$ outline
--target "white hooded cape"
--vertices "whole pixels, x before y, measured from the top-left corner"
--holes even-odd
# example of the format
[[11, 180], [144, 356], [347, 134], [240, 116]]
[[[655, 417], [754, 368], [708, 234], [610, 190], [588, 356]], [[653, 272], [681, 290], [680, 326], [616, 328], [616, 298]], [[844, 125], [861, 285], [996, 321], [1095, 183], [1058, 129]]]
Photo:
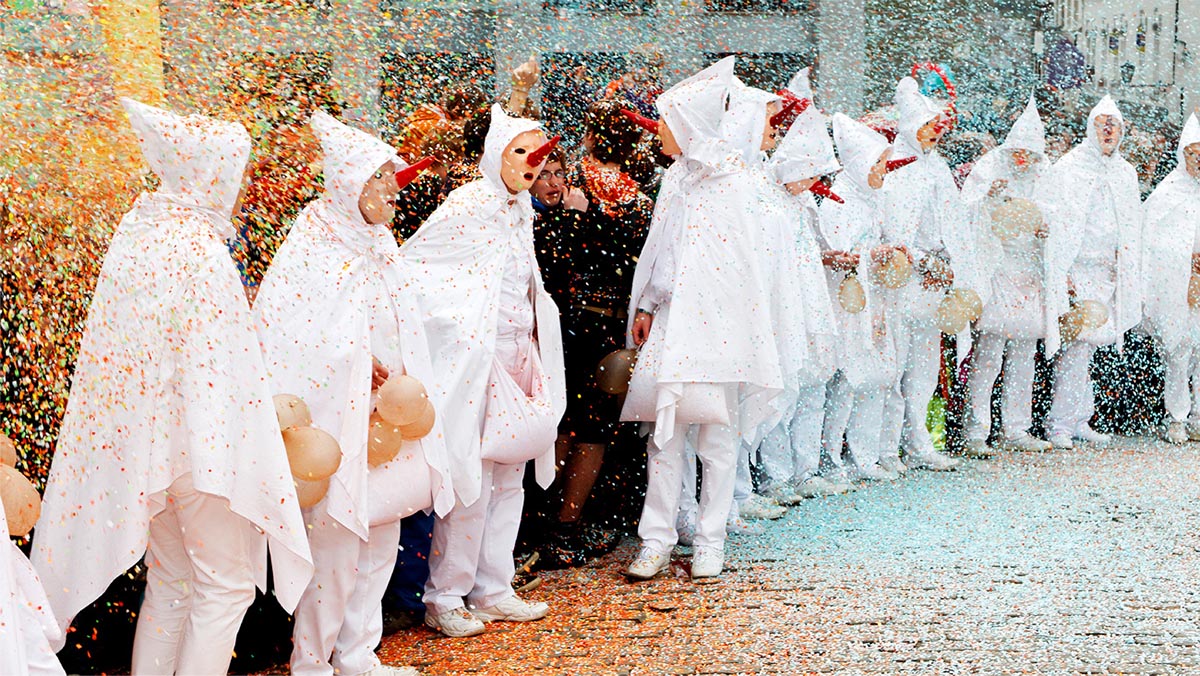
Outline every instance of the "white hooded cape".
[[[65, 640], [63, 630], [55, 619], [45, 592], [36, 572], [24, 554], [10, 538], [3, 505], [0, 503], [0, 674], [28, 674], [30, 660], [41, 658], [43, 662], [54, 659], [51, 646], [61, 646]], [[30, 646], [44, 653], [40, 656], [28, 654]], [[63, 673], [60, 665], [57, 671]]]
[[[656, 422], [655, 439], [660, 446], [669, 440], [677, 422], [700, 422], [676, 417], [681, 403], [737, 385], [743, 405], [742, 429], [755, 430], [771, 413], [768, 403], [782, 388], [783, 383], [772, 323], [768, 283], [758, 252], [762, 244], [761, 225], [755, 222], [745, 154], [726, 142], [721, 134], [726, 100], [734, 83], [730, 58], [671, 88], [656, 103], [680, 144], [688, 171], [682, 178], [678, 194], [656, 204], [655, 215], [634, 276], [630, 316], [637, 311], [656, 264], [673, 264], [668, 298], [656, 316], [650, 338], [642, 348], [621, 419]], [[667, 238], [673, 238], [672, 263], [661, 261]]]
[[[892, 159], [916, 157], [916, 161], [889, 174], [883, 187], [886, 213], [885, 237], [889, 243], [907, 246], [917, 262], [928, 254], [940, 250], [948, 259], [954, 274], [953, 287], [958, 288], [978, 289], [980, 285], [970, 224], [963, 208], [960, 195], [948, 165], [935, 148], [926, 153], [921, 150], [917, 135], [919, 129], [941, 113], [921, 94], [915, 80], [906, 76], [898, 83], [895, 99], [899, 117], [898, 131]], [[901, 305], [909, 320], [917, 323], [932, 324], [941, 295], [923, 289], [916, 275], [913, 282], [900, 290]], [[965, 360], [970, 342], [970, 330], [966, 329], [958, 334], [958, 357]]]
[[[501, 287], [511, 239], [520, 239], [522, 249], [527, 251], [534, 271], [531, 292], [533, 300], [537, 343], [543, 371], [548, 379], [550, 400], [560, 416], [566, 408], [565, 375], [558, 309], [543, 286], [532, 242], [533, 211], [528, 191], [510, 195], [501, 178], [502, 151], [522, 132], [540, 129], [536, 121], [510, 117], [497, 105], [492, 107], [491, 122], [479, 167], [485, 177], [454, 190], [400, 250], [411, 288], [415, 293], [431, 343], [436, 382], [430, 393], [446, 420], [446, 440], [455, 493], [463, 504], [470, 505], [480, 496], [482, 472], [481, 445], [489, 379], [495, 357]], [[538, 484], [547, 487], [554, 479], [554, 449], [552, 445], [534, 460]]]
[[1123, 334], [1138, 323], [1142, 316], [1141, 256], [1142, 252], [1142, 208], [1136, 169], [1120, 155], [1120, 146], [1108, 157], [1102, 154], [1096, 135], [1095, 121], [1098, 115], [1112, 115], [1125, 122], [1116, 104], [1107, 94], [1089, 114], [1085, 139], [1055, 164], [1063, 195], [1069, 196], [1061, 208], [1063, 237], [1055, 249], [1046, 251], [1053, 275], [1066, 277], [1087, 244], [1084, 240], [1090, 208], [1096, 199], [1110, 200], [1116, 214], [1118, 229], [1117, 276], [1114, 307], [1109, 309], [1109, 322], [1095, 332], [1115, 332], [1118, 345], [1123, 344]]
[[1194, 114], [1189, 116], [1184, 126], [1177, 150], [1177, 166], [1156, 188], [1144, 204], [1144, 271], [1145, 315], [1151, 329], [1169, 351], [1173, 351], [1188, 338], [1195, 340], [1200, 337], [1197, 313], [1188, 307], [1188, 288], [1191, 275], [1191, 255], [1195, 248], [1197, 229], [1200, 225], [1200, 182], [1187, 173], [1184, 149], [1189, 145], [1200, 142], [1200, 124]]
[[[833, 183], [832, 191], [844, 199], [844, 205], [827, 199], [821, 204], [819, 225], [825, 243], [830, 250], [853, 252], [861, 256], [857, 276], [863, 288], [866, 304], [862, 312], [849, 314], [838, 303], [833, 304], [839, 334], [836, 355], [836, 365], [852, 386], [885, 385], [895, 378], [896, 361], [892, 321], [882, 290], [870, 282], [871, 251], [882, 244], [884, 220], [882, 190], [871, 189], [868, 180], [870, 170], [889, 147], [887, 139], [863, 124], [840, 113], [833, 116], [834, 137], [844, 170]], [[846, 273], [829, 271], [828, 278], [830, 293], [835, 295]]]
[[[427, 340], [401, 265], [397, 243], [386, 225], [367, 223], [357, 204], [368, 179], [388, 160], [403, 168], [392, 147], [367, 134], [346, 126], [320, 110], [312, 115], [311, 125], [322, 146], [325, 186], [323, 195], [303, 209], [265, 275], [254, 306], [273, 393], [297, 395], [307, 403], [315, 426], [332, 434], [341, 446], [342, 460], [325, 497], [327, 513], [365, 541], [369, 528], [433, 506], [441, 514], [453, 505], [440, 406], [433, 432], [418, 442], [406, 442], [395, 460], [370, 470], [367, 464], [369, 417], [374, 405], [371, 389], [372, 357], [377, 358], [392, 374], [407, 373], [429, 387], [435, 382]], [[401, 458], [421, 453], [433, 495], [412, 496], [402, 493], [406, 480]], [[405, 504], [391, 504], [394, 495], [405, 495]]]
[[190, 474], [198, 491], [229, 499], [231, 510], [246, 519], [244, 531], [221, 536], [247, 538], [259, 588], [265, 588], [268, 541], [278, 599], [285, 610], [293, 610], [311, 575], [311, 557], [254, 327], [241, 282], [224, 240], [235, 232], [230, 220], [251, 146], [242, 127], [199, 116], [182, 117], [125, 99], [124, 105], [137, 132], [145, 158], [162, 183], [156, 192], [142, 194], [120, 223], [109, 248], [90, 307], [66, 414], [61, 428], [34, 543], [33, 561], [43, 580], [55, 615], [64, 626], [142, 556], [147, 546], [150, 519], [165, 507], [165, 491], [175, 479]]
[[[1056, 354], [1060, 344], [1057, 318], [1068, 309], [1065, 270], [1052, 264], [1046, 253], [1061, 250], [1064, 233], [1061, 221], [1062, 188], [1056, 179], [1057, 172], [1045, 154], [1044, 127], [1032, 95], [1026, 107], [1014, 124], [1003, 144], [987, 153], [975, 163], [963, 186], [961, 194], [976, 235], [980, 284], [977, 289], [986, 308], [978, 326], [983, 330], [1008, 328], [1022, 334], [1013, 337], [1044, 338], [1047, 357]], [[991, 214], [1004, 197], [1027, 199], [1037, 204], [1048, 227], [1047, 240], [1036, 239], [1030, 233], [1004, 242], [994, 232]], [[1019, 269], [1037, 270], [1041, 290], [1036, 297], [1021, 286]], [[1030, 150], [1038, 159], [1023, 173], [1013, 167], [1012, 152], [1019, 149]], [[1008, 186], [999, 198], [989, 198], [988, 194], [995, 180], [1005, 180]], [[1028, 304], [1036, 299], [1035, 307]]]

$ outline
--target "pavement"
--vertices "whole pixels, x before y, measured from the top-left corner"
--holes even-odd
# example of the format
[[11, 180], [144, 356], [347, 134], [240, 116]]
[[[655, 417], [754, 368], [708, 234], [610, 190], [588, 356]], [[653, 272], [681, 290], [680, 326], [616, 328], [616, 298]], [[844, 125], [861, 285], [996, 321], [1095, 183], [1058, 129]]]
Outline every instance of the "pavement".
[[637, 547], [634, 540], [586, 568], [543, 573], [544, 585], [526, 596], [551, 603], [550, 617], [530, 624], [494, 623], [482, 637], [446, 639], [423, 627], [386, 637], [379, 656], [388, 664], [417, 666], [423, 674], [851, 674], [1200, 674], [1200, 598], [1196, 583], [1200, 560], [1200, 443], [1174, 447], [1154, 440], [1122, 438], [1109, 445], [1040, 454], [999, 453], [991, 459], [965, 461], [962, 471], [944, 473], [914, 472], [894, 483], [868, 485], [849, 495], [805, 501], [756, 538], [731, 538], [727, 545], [727, 570], [715, 584], [693, 584], [687, 576], [687, 557], [679, 552], [669, 575], [631, 585], [620, 574]]

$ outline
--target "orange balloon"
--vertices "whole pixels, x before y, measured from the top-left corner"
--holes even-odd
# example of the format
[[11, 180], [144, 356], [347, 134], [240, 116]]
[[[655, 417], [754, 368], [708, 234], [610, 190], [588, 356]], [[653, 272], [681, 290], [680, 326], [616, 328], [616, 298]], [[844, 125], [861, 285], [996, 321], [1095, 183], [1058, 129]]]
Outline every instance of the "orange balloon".
[[630, 349], [622, 349], [613, 351], [604, 357], [599, 363], [595, 374], [597, 385], [608, 394], [618, 395], [627, 392], [637, 356], [637, 351]]
[[1200, 308], [1200, 275], [1192, 274], [1189, 280], [1187, 299], [1188, 305], [1193, 308]]
[[401, 428], [385, 421], [379, 416], [377, 411], [370, 415], [369, 433], [367, 450], [368, 466], [374, 467], [384, 464], [392, 460], [399, 453], [404, 439]]
[[326, 432], [314, 427], [291, 427], [282, 431], [283, 440], [294, 477], [308, 481], [316, 481], [330, 477], [335, 473], [340, 465], [342, 452], [336, 439]]
[[965, 329], [969, 324], [966, 312], [958, 298], [951, 294], [946, 294], [939, 304], [936, 314], [936, 324], [941, 332], [948, 335], [954, 335]]
[[428, 396], [424, 386], [419, 380], [407, 375], [392, 376], [379, 388], [376, 409], [384, 420], [398, 426], [405, 426], [415, 422], [424, 414], [424, 406], [428, 401]]
[[1014, 198], [1006, 201], [992, 211], [992, 228], [995, 235], [1002, 240], [1009, 240], [1014, 238], [1031, 236], [1043, 221], [1044, 217], [1039, 207], [1032, 201], [1022, 198]]
[[1092, 330], [1101, 327], [1108, 321], [1110, 314], [1108, 307], [1102, 302], [1094, 300], [1083, 300], [1077, 305], [1082, 315], [1082, 321], [1084, 330]]
[[436, 413], [432, 403], [426, 399], [425, 408], [421, 413], [420, 417], [411, 424], [398, 427], [403, 440], [417, 440], [422, 438], [429, 434], [433, 427], [436, 417]]
[[10, 536], [17, 537], [24, 537], [31, 531], [40, 516], [41, 504], [41, 496], [28, 479], [14, 468], [0, 465], [0, 502], [3, 506]]
[[865, 292], [861, 283], [854, 274], [849, 274], [843, 280], [839, 286], [837, 294], [840, 305], [848, 314], [856, 314], [862, 312], [866, 305]]
[[17, 460], [17, 455], [15, 445], [10, 438], [3, 434], [0, 434], [0, 466], [15, 467]]
[[299, 503], [302, 508], [309, 508], [314, 506], [323, 500], [327, 493], [330, 483], [329, 477], [323, 479], [314, 481], [307, 481], [302, 479], [294, 478], [294, 482]]
[[310, 426], [312, 422], [310, 410], [302, 399], [296, 395], [286, 394], [278, 394], [273, 397], [273, 402], [281, 430], [291, 427], [299, 427]]
[[892, 253], [885, 262], [872, 268], [872, 282], [878, 286], [895, 289], [903, 287], [911, 280], [913, 272], [912, 266], [904, 252], [896, 250]]
[[971, 289], [955, 289], [949, 292], [949, 293], [955, 296], [962, 307], [969, 321], [976, 321], [981, 317], [983, 309], [982, 301], [978, 293]]

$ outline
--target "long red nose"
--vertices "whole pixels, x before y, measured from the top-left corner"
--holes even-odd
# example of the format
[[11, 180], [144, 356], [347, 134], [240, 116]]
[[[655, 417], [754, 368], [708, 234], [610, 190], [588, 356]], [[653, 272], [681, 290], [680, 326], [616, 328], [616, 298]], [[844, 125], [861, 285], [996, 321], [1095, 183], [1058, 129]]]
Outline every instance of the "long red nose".
[[527, 164], [531, 167], [536, 168], [540, 166], [555, 148], [561, 140], [561, 136], [556, 135], [543, 145], [530, 153], [527, 157]]
[[890, 172], [897, 170], [914, 162], [917, 160], [917, 156], [912, 156], [901, 159], [891, 160], [887, 160], [886, 167], [887, 171]]
[[782, 125], [786, 122], [791, 122], [794, 118], [793, 112], [799, 105], [798, 100], [788, 100], [780, 111], [771, 116], [769, 123], [773, 127], [778, 127]]
[[782, 89], [775, 92], [784, 100], [784, 106], [782, 110], [771, 118], [770, 123], [774, 127], [788, 126], [802, 113], [812, 104], [811, 99], [798, 97], [792, 92], [786, 89]]
[[398, 189], [403, 189], [416, 178], [419, 173], [436, 162], [433, 157], [426, 157], [396, 172], [395, 177], [398, 185]]
[[834, 201], [840, 204], [844, 204], [844, 200], [833, 192], [823, 181], [816, 181], [810, 186], [809, 190], [813, 193]]
[[939, 134], [943, 134], [949, 131], [954, 125], [954, 112], [953, 108], [950, 108], [941, 116], [933, 128], [935, 133]]
[[658, 134], [659, 122], [634, 111], [622, 108], [621, 113], [629, 119], [639, 127], [646, 131], [654, 134]]

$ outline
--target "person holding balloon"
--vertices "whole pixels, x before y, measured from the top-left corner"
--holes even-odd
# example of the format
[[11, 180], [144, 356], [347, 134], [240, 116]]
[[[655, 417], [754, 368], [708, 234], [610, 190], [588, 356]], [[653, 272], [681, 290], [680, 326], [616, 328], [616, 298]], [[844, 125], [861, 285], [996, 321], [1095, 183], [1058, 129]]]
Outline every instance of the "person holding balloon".
[[254, 308], [263, 352], [302, 506], [314, 563], [313, 577], [296, 607], [291, 670], [293, 674], [352, 674], [397, 672], [381, 665], [374, 652], [383, 634], [382, 601], [397, 557], [401, 518], [422, 510], [448, 511], [452, 492], [438, 417], [424, 389], [435, 381], [423, 327], [399, 259], [398, 247], [388, 225], [396, 213], [396, 195], [428, 162], [407, 166], [389, 145], [318, 110], [310, 122], [323, 151], [324, 193], [301, 212], [264, 277]]
[[269, 548], [277, 598], [286, 611], [294, 609], [311, 575], [311, 557], [284, 445], [278, 429], [265, 367], [241, 280], [226, 243], [235, 233], [230, 216], [238, 209], [251, 142], [242, 126], [198, 115], [182, 116], [128, 99], [121, 99], [148, 165], [160, 181], [157, 190], [142, 194], [117, 226], [93, 296], [33, 544], [33, 563], [45, 584], [51, 607], [63, 629], [117, 577], [145, 557], [147, 584], [137, 623], [132, 660], [133, 673], [226, 673], [239, 627], [259, 588], [265, 588]]

